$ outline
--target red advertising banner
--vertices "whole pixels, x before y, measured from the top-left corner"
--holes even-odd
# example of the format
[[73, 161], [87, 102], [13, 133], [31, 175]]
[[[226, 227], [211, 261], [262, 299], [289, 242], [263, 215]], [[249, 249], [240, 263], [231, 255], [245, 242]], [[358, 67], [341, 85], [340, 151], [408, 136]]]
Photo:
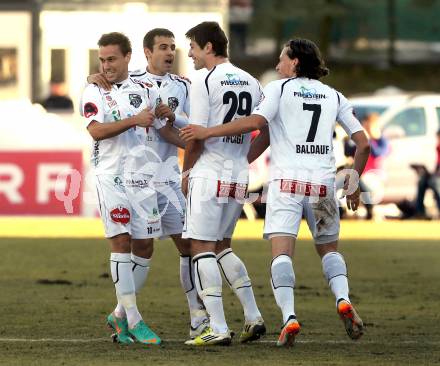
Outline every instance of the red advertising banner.
[[0, 215], [79, 215], [81, 211], [81, 179], [83, 171], [82, 151], [0, 151]]

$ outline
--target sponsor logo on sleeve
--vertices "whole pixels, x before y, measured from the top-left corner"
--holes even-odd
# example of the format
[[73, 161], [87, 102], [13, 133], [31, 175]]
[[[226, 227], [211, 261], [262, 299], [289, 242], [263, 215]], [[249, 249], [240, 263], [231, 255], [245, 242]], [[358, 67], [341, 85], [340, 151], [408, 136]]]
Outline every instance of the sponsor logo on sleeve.
[[84, 106], [84, 116], [87, 118], [97, 115], [98, 111], [98, 110], [97, 106], [93, 103], [91, 102], [87, 102]]
[[130, 221], [130, 213], [128, 209], [122, 206], [120, 206], [113, 208], [110, 212], [110, 217], [112, 221], [116, 223], [120, 223], [124, 225], [128, 224]]

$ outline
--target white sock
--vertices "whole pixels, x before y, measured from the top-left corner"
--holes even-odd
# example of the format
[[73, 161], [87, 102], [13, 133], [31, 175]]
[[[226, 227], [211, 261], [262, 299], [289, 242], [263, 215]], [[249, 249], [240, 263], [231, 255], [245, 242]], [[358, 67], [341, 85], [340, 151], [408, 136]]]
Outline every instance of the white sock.
[[204, 306], [198, 296], [197, 289], [195, 285], [194, 268], [192, 261], [190, 256], [180, 256], [180, 279], [181, 285], [186, 295], [190, 312], [191, 324], [192, 327], [195, 328], [203, 322], [207, 318], [207, 314]]
[[251, 322], [262, 316], [257, 306], [254, 295], [250, 279], [244, 264], [238, 256], [234, 254], [231, 248], [228, 248], [217, 255], [217, 260], [220, 267], [227, 282], [239, 299], [243, 307], [245, 320]]
[[350, 302], [349, 295], [349, 290], [347, 274], [347, 269], [345, 261], [343, 257], [340, 253], [336, 252], [330, 252], [322, 257], [322, 264], [323, 272], [336, 299], [336, 304], [340, 299], [344, 299]]
[[122, 304], [121, 304], [118, 299], [118, 302], [114, 310], [114, 315], [119, 318], [126, 318], [126, 313], [124, 308]]
[[132, 270], [132, 266], [130, 253], [111, 253], [110, 260], [112, 278], [114, 283], [118, 302], [124, 307], [129, 325], [129, 327], [132, 327], [139, 322], [142, 318], [137, 308], [134, 282]]
[[[147, 259], [142, 257], [137, 256], [132, 253], [131, 255], [132, 269], [135, 286], [135, 291], [137, 295], [143, 286], [146, 280], [150, 267], [150, 263], [151, 259]], [[117, 305], [114, 311], [115, 316], [122, 318], [126, 318], [126, 313], [124, 308], [122, 304], [118, 301]]]
[[219, 269], [217, 263], [215, 253], [211, 252], [204, 252], [193, 257], [193, 261], [195, 269], [195, 280], [198, 293], [203, 302], [210, 317], [210, 325], [215, 333], [226, 333], [228, 329], [225, 318], [222, 299], [222, 281]]
[[150, 265], [151, 259], [149, 259], [137, 256], [132, 253], [131, 254], [132, 270], [134, 279], [135, 289], [136, 294], [138, 294], [144, 285], [148, 275], [150, 269]]
[[279, 255], [272, 260], [271, 267], [271, 284], [276, 302], [282, 311], [283, 319], [283, 323], [285, 323], [291, 315], [295, 315], [294, 306], [294, 294], [295, 278], [293, 266], [290, 256], [286, 255]]

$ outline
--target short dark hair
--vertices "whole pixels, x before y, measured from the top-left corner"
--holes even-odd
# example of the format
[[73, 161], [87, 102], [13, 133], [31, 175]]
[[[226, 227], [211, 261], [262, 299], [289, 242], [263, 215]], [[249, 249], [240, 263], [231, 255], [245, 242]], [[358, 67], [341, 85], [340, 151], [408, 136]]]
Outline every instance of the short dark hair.
[[287, 54], [290, 59], [298, 58], [299, 62], [296, 68], [296, 75], [299, 77], [305, 77], [318, 80], [318, 79], [329, 74], [329, 69], [325, 65], [319, 49], [315, 43], [307, 39], [298, 39], [291, 39], [285, 46], [288, 47]]
[[125, 56], [129, 53], [133, 52], [132, 51], [131, 43], [129, 39], [125, 34], [118, 32], [110, 32], [112, 33], [107, 33], [102, 35], [98, 42], [98, 46], [101, 47], [111, 45], [118, 45], [122, 54]]
[[228, 57], [228, 53], [227, 48], [228, 44], [228, 40], [224, 32], [220, 26], [217, 22], [203, 22], [192, 28], [185, 33], [186, 37], [194, 41], [203, 49], [209, 41], [211, 43], [216, 56]]
[[147, 48], [151, 51], [153, 51], [154, 43], [154, 38], [157, 36], [162, 36], [166, 37], [175, 38], [174, 34], [170, 30], [163, 28], [155, 28], [146, 33], [144, 37], [143, 42], [143, 48]]

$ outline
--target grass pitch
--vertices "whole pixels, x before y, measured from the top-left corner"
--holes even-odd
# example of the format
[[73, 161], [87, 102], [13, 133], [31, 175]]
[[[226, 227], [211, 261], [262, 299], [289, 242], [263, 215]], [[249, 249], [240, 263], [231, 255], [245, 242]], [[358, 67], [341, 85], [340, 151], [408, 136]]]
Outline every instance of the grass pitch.
[[[187, 303], [179, 284], [177, 251], [169, 240], [156, 243], [154, 259], [147, 283], [138, 299], [138, 305], [146, 321], [164, 339], [164, 344], [159, 347], [137, 345], [124, 347], [112, 343], [104, 319], [114, 306], [114, 289], [109, 274], [109, 249], [105, 240], [91, 239], [0, 239], [0, 306], [1, 312], [0, 339], [0, 365], [179, 365], [183, 364], [212, 365], [349, 365], [427, 365], [440, 364], [440, 243], [433, 241], [350, 240], [341, 242], [340, 248], [348, 263], [352, 300], [367, 326], [366, 335], [356, 343], [348, 338], [335, 310], [334, 299], [322, 275], [320, 261], [310, 241], [298, 241], [294, 264], [297, 282], [295, 297], [297, 315], [302, 325], [302, 331], [292, 349], [279, 349], [274, 344], [279, 332], [281, 317], [270, 288], [269, 279], [270, 254], [268, 244], [261, 240], [241, 240], [234, 243], [235, 252], [245, 261], [254, 286], [254, 291], [269, 331], [263, 342], [240, 346], [235, 338], [231, 347], [190, 348], [182, 344], [188, 333]], [[238, 300], [228, 288], [224, 287], [224, 303], [228, 324], [233, 331], [240, 332], [243, 320], [242, 311]]]

